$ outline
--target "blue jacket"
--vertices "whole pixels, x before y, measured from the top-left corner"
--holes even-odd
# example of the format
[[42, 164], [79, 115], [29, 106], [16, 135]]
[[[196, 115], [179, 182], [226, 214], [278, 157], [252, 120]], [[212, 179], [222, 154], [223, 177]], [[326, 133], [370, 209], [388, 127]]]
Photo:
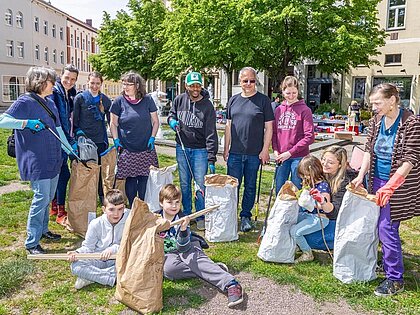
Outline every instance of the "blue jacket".
[[67, 94], [59, 79], [58, 78], [55, 85], [53, 88], [53, 94], [51, 98], [54, 102], [57, 108], [59, 115], [62, 128], [65, 134], [68, 141], [72, 146], [76, 142], [74, 138], [70, 136], [71, 126], [70, 118], [73, 110], [73, 100], [76, 94], [76, 89], [73, 87]]

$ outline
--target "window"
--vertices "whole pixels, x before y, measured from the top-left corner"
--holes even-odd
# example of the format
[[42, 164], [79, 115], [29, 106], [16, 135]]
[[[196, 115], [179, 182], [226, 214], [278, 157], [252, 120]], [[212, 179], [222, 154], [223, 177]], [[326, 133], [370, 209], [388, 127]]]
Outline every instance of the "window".
[[20, 58], [24, 58], [24, 42], [17, 42], [17, 57]]
[[80, 58], [77, 58], [77, 68], [80, 69], [81, 61], [80, 63]]
[[60, 63], [63, 64], [64, 64], [64, 53], [65, 52], [61, 51], [60, 56]]
[[44, 34], [47, 35], [48, 35], [48, 21], [44, 21], [43, 28], [44, 30]]
[[3, 77], [2, 75], [2, 87], [3, 93], [2, 98], [4, 102], [12, 102], [16, 100], [17, 100], [18, 96], [24, 93], [25, 89], [24, 83], [25, 79], [25, 77], [21, 77], [11, 76], [4, 75]]
[[307, 68], [307, 77], [308, 79], [312, 79], [316, 77], [316, 65], [308, 65]]
[[353, 99], [361, 101], [363, 101], [365, 97], [366, 78], [362, 77], [364, 78], [356, 78], [355, 77], [354, 82]]
[[56, 26], [57, 25], [53, 24], [52, 29], [52, 35], [55, 39], [56, 37]]
[[7, 9], [5, 13], [5, 24], [11, 26], [13, 25], [12, 12], [10, 9]]
[[70, 62], [73, 66], [74, 64], [74, 56], [71, 57], [71, 62]]
[[64, 32], [63, 27], [60, 27], [59, 36], [60, 36], [60, 40], [63, 40], [64, 38]]
[[39, 32], [39, 19], [38, 17], [34, 17], [34, 23], [35, 31], [38, 32]]
[[53, 62], [56, 63], [57, 63], [57, 52], [55, 48], [53, 51]]
[[82, 50], [85, 50], [85, 39], [82, 39]]
[[78, 35], [76, 38], [76, 47], [79, 48], [80, 48], [80, 38]]
[[401, 63], [401, 58], [402, 54], [386, 54], [385, 57], [385, 65], [391, 65], [395, 64], [396, 65], [400, 65]]
[[389, 0], [388, 11], [388, 21], [387, 25], [388, 29], [400, 29], [405, 27], [406, 4], [406, 0]]
[[73, 48], [74, 37], [72, 33], [70, 36], [70, 46], [72, 46]]
[[14, 56], [13, 51], [14, 53], [14, 42], [11, 40], [7, 40], [6, 43], [6, 54], [8, 57], [12, 57]]
[[19, 11], [16, 15], [16, 26], [19, 28], [23, 28], [23, 14], [20, 12]]
[[35, 48], [35, 59], [38, 60], [40, 59], [40, 56], [39, 45], [36, 45]]
[[408, 108], [410, 107], [410, 103], [412, 86], [412, 77], [399, 77], [394, 76], [390, 77], [374, 77], [373, 79], [373, 83], [372, 87], [382, 83], [389, 83], [393, 84], [398, 88], [399, 92], [401, 106], [404, 108]]
[[48, 51], [48, 47], [45, 47], [44, 50], [44, 61], [48, 63], [49, 59]]

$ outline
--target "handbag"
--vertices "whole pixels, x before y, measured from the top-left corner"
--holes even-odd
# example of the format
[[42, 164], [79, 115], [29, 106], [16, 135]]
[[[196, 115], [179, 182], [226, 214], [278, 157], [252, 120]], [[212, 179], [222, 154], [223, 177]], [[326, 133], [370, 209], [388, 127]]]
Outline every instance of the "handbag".
[[14, 129], [13, 129], [11, 134], [7, 139], [7, 154], [11, 157], [16, 158], [15, 142], [15, 138]]

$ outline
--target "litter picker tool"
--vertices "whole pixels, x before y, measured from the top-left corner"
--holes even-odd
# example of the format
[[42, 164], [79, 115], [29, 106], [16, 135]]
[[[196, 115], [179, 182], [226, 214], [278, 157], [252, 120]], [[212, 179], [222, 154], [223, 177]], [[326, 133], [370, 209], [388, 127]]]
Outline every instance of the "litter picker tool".
[[269, 213], [271, 204], [272, 196], [275, 188], [275, 184], [277, 175], [277, 171], [279, 167], [283, 163], [279, 162], [281, 163], [276, 163], [276, 165], [275, 169], [271, 186], [270, 192], [267, 209], [265, 215], [264, 224], [260, 234], [257, 240], [258, 243], [260, 243], [262, 238], [264, 235], [266, 230]]
[[259, 177], [257, 193], [257, 197], [255, 209], [255, 222], [257, 222], [259, 213], [259, 205], [260, 195], [261, 187], [262, 173], [263, 169], [263, 165], [261, 162], [259, 173]]
[[197, 183], [194, 177], [193, 171], [187, 155], [185, 149], [185, 147], [181, 138], [179, 125], [176, 128], [176, 133], [180, 142], [181, 148], [183, 152], [187, 165], [189, 169], [192, 180], [194, 185], [195, 193], [195, 198], [199, 198], [197, 196], [197, 192], [201, 192], [204, 197], [204, 193], [200, 187]]
[[[31, 254], [27, 255], [27, 259], [32, 260], [68, 260], [69, 256], [65, 253], [60, 253], [56, 254], [37, 254], [33, 255]], [[217, 204], [206, 208], [190, 215], [186, 216], [190, 218], [190, 220], [206, 214], [220, 207], [221, 206]], [[95, 259], [99, 260], [102, 253], [76, 253], [75, 255], [78, 260]], [[171, 222], [170, 227], [181, 224], [185, 217], [184, 218]], [[113, 260], [116, 259], [116, 255], [112, 255], [109, 259]]]
[[90, 169], [92, 168], [87, 165], [87, 161], [83, 160], [74, 152], [72, 148], [59, 137], [59, 135], [54, 132], [50, 127], [50, 126], [40, 119], [38, 120], [44, 125], [47, 130], [51, 132], [56, 139], [73, 155], [74, 155], [77, 160], [83, 164], [86, 168]]

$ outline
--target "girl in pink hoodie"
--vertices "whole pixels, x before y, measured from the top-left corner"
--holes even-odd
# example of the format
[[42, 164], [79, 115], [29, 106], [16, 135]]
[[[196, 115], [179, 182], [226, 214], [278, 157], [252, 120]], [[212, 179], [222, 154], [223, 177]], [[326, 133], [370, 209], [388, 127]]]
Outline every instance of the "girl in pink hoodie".
[[301, 159], [305, 156], [309, 154], [309, 145], [314, 142], [314, 130], [312, 113], [310, 109], [303, 100], [298, 100], [298, 90], [299, 84], [297, 78], [293, 76], [287, 76], [282, 82], [281, 87], [284, 100], [275, 110], [275, 119], [273, 129], [272, 145], [276, 161], [279, 166], [276, 169], [276, 192], [278, 192], [290, 175], [292, 183], [294, 183], [300, 190], [301, 186], [301, 179], [297, 173], [297, 167]]

